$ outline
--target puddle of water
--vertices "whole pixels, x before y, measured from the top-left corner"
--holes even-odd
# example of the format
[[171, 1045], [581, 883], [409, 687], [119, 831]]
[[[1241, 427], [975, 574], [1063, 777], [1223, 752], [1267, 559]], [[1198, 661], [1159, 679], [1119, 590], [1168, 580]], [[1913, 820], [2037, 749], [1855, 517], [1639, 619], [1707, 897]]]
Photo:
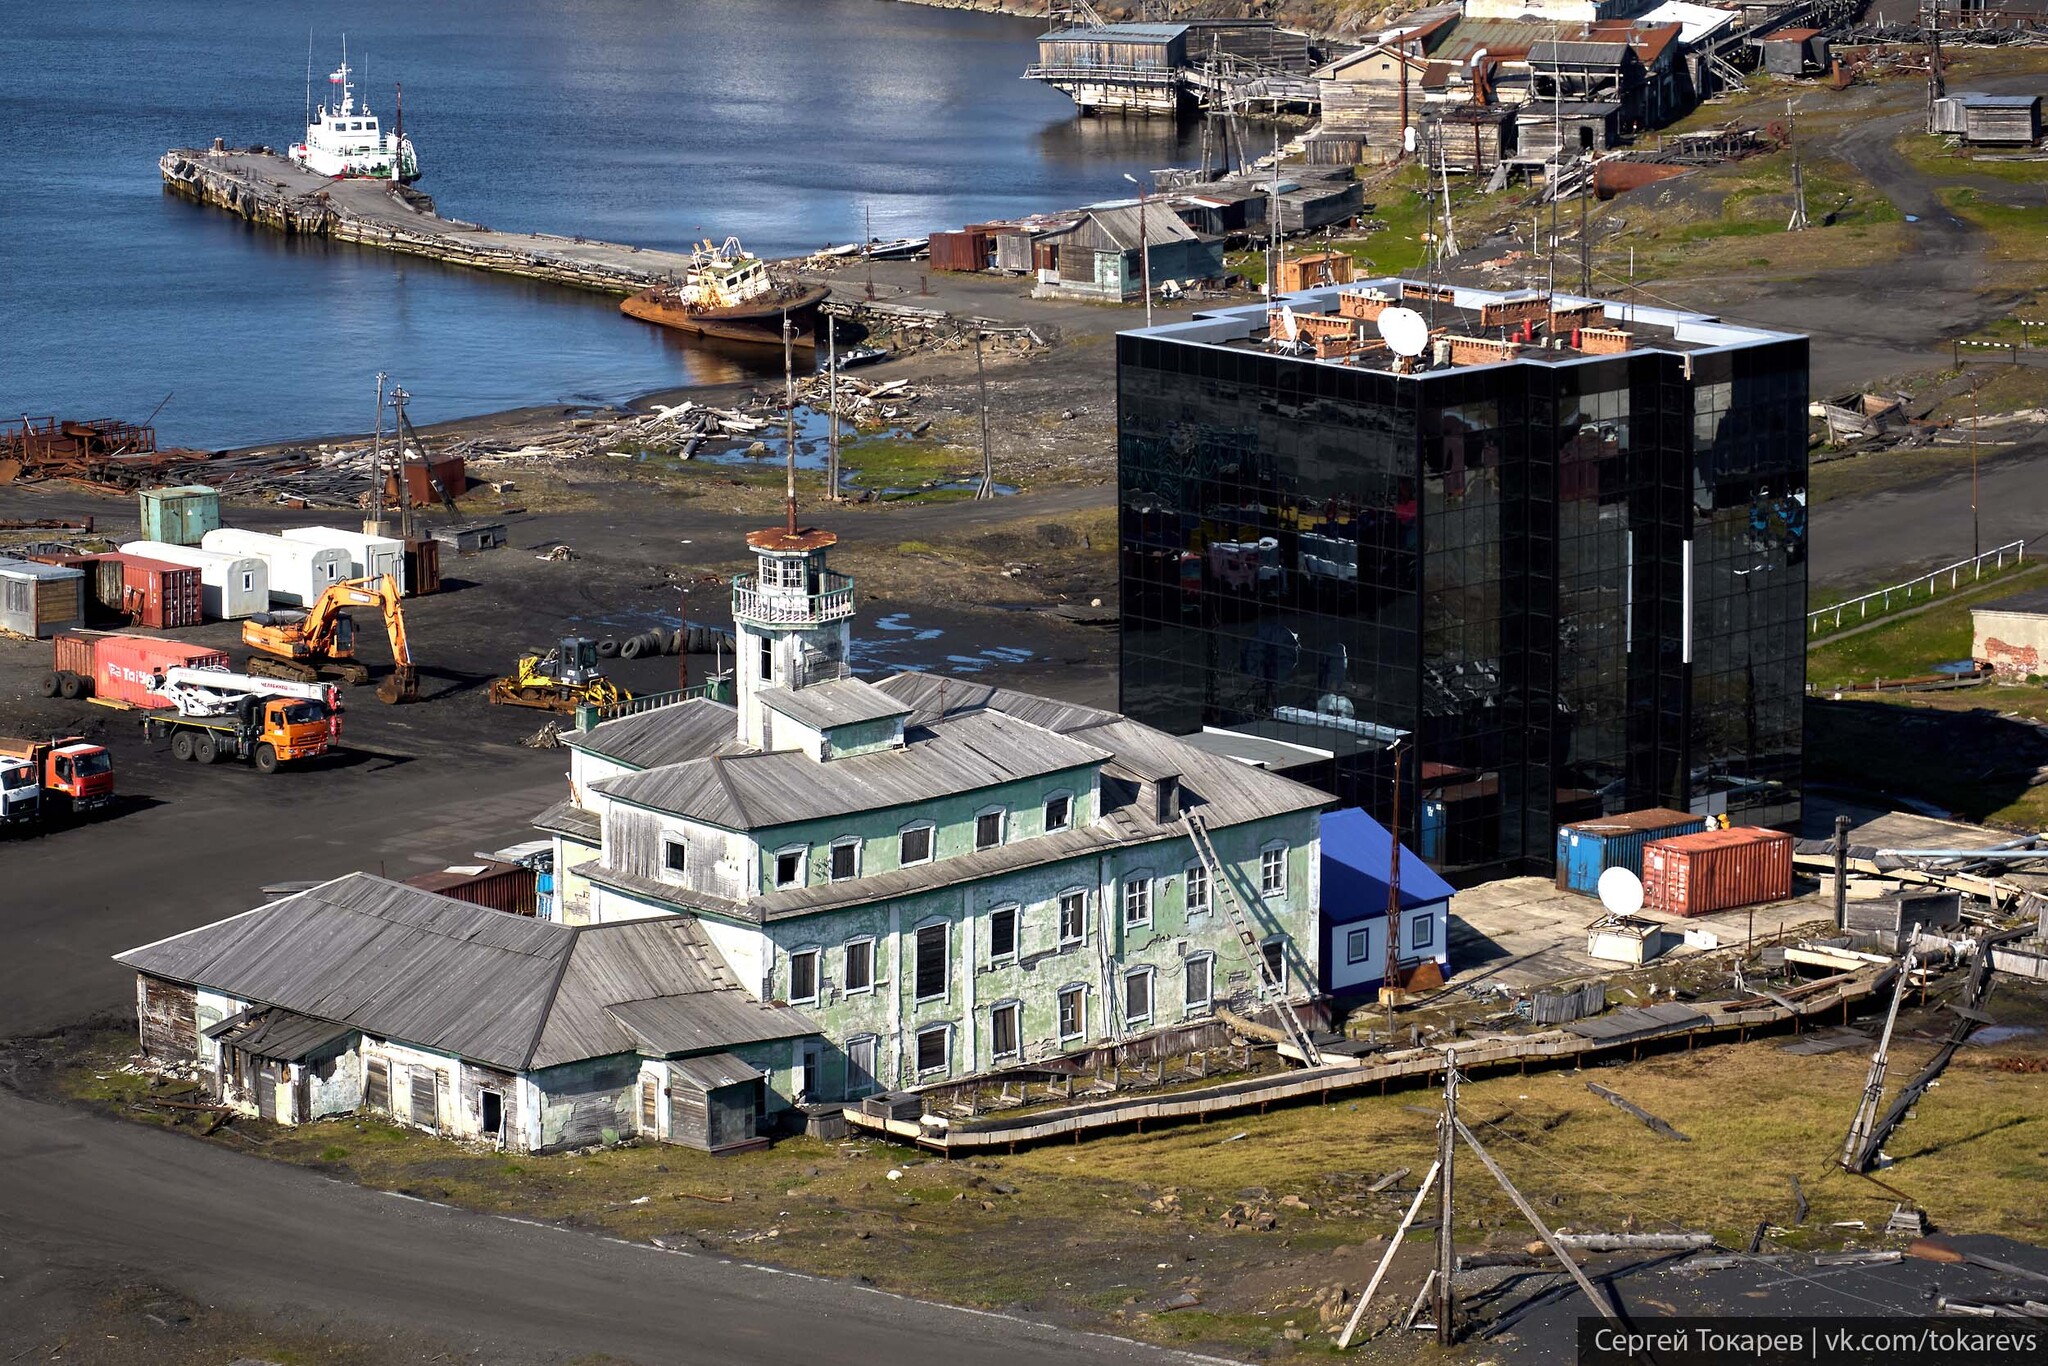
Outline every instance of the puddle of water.
[[869, 635], [856, 631], [851, 651], [853, 664], [862, 672], [942, 671], [954, 675], [974, 674], [1006, 665], [1020, 664], [1037, 657], [1036, 652], [1017, 646], [991, 646], [975, 654], [947, 653], [934, 662], [928, 652], [918, 647], [946, 636], [945, 629], [919, 626], [906, 611], [883, 615], [871, 623]]
[[2000, 1044], [2040, 1034], [2041, 1030], [2038, 1026], [2022, 1025], [1993, 1025], [1980, 1028], [1971, 1034], [1968, 1043], [1974, 1046], [1984, 1046]]

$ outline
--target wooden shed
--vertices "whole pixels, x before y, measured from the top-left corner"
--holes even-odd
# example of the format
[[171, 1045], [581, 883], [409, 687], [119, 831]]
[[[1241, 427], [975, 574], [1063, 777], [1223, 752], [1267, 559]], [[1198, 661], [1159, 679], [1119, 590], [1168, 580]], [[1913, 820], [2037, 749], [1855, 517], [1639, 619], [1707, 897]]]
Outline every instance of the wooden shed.
[[0, 630], [32, 638], [42, 638], [85, 625], [86, 573], [79, 568], [36, 563], [12, 559], [0, 559]]
[[1967, 92], [1954, 97], [1962, 111], [1961, 132], [1966, 143], [1996, 145], [2031, 145], [2039, 140], [2042, 132], [2041, 99], [2039, 95], [1998, 95]]
[[722, 1053], [674, 1060], [667, 1063], [668, 1118], [665, 1141], [714, 1153], [731, 1152], [767, 1145], [768, 1139], [758, 1133], [757, 1119], [763, 1100], [764, 1073], [731, 1054]]

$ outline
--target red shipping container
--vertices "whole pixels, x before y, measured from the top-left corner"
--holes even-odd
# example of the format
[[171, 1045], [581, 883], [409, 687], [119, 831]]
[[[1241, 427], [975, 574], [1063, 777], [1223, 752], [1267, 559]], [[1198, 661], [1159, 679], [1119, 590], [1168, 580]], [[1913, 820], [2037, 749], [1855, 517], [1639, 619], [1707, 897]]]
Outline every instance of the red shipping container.
[[75, 632], [54, 637], [54, 668], [90, 678], [92, 696], [148, 710], [170, 706], [169, 700], [149, 690], [153, 675], [169, 667], [230, 668], [229, 656], [221, 650], [149, 637], [109, 633]]
[[134, 555], [115, 553], [105, 557], [119, 562], [122, 567], [125, 605], [135, 616], [137, 624], [155, 629], [171, 629], [199, 625], [202, 621], [202, 571], [197, 567], [178, 565]]
[[512, 914], [531, 917], [537, 914], [537, 872], [532, 868], [500, 861], [485, 861], [477, 864], [457, 865], [438, 871], [416, 875], [405, 880], [408, 885], [449, 897]]
[[1793, 839], [1789, 834], [1763, 828], [1743, 827], [1708, 831], [1656, 841], [1643, 850], [1644, 909], [1661, 914], [1690, 917], [1790, 898], [1792, 889]]

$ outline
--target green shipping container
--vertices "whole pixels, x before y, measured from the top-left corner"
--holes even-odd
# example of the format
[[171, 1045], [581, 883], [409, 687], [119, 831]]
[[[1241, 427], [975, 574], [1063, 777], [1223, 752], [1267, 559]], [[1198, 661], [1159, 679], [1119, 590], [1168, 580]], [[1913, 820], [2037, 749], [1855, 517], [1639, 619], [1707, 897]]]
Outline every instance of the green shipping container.
[[201, 484], [142, 490], [139, 495], [142, 540], [197, 547], [206, 533], [220, 528], [219, 495], [216, 489]]

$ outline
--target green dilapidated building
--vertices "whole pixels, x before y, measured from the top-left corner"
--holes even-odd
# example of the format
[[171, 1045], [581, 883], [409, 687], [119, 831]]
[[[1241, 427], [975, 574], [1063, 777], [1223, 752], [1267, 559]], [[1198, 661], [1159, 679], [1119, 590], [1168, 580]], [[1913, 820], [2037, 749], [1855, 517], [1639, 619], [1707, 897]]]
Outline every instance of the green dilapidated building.
[[795, 1007], [822, 1032], [788, 1041], [787, 1100], [824, 1102], [1040, 1062], [1206, 1021], [1225, 1002], [1307, 1002], [1316, 995], [1322, 793], [1181, 742], [1116, 714], [952, 679], [907, 673], [869, 683], [847, 671], [854, 586], [826, 565], [833, 534], [789, 525], [749, 536], [758, 571], [734, 581], [737, 705], [699, 698], [620, 717], [569, 735], [571, 797], [538, 820], [555, 839], [556, 916], [570, 926], [688, 917], [737, 984], [760, 1001]]

